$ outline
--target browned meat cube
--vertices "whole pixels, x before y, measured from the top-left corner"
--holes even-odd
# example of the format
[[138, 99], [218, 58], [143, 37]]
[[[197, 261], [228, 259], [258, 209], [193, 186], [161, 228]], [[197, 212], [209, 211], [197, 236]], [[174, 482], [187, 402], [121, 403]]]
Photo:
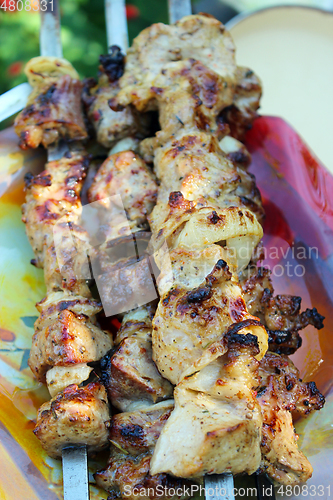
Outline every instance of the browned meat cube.
[[20, 146], [22, 149], [33, 148], [37, 148], [41, 143], [45, 148], [61, 139], [69, 140], [69, 141], [86, 139], [88, 136], [84, 122], [81, 101], [82, 84], [79, 80], [71, 78], [69, 75], [63, 75], [40, 93], [15, 119], [15, 131], [20, 139]]
[[67, 446], [74, 445], [87, 445], [89, 453], [96, 452], [108, 446], [109, 410], [105, 389], [100, 383], [95, 382], [81, 388], [74, 384], [72, 384], [50, 401], [43, 404], [38, 411], [37, 422], [34, 432], [40, 441], [43, 447], [50, 456], [54, 458], [61, 458], [62, 449]]

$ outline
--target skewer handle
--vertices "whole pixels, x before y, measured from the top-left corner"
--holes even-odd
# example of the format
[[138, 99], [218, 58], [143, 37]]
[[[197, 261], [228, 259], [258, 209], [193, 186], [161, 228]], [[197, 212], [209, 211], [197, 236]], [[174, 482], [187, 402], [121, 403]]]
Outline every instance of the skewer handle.
[[22, 110], [26, 106], [28, 97], [32, 90], [31, 86], [27, 83], [23, 83], [19, 85], [6, 92], [0, 96], [0, 122], [8, 118], [14, 114]]
[[73, 447], [65, 448], [62, 453], [63, 483], [64, 500], [89, 500], [89, 488], [87, 464], [87, 449], [85, 445], [80, 447]]
[[41, 12], [40, 46], [40, 52], [42, 56], [47, 56], [62, 57], [63, 55], [61, 42], [60, 29], [60, 19], [59, 4], [57, 0], [46, 0], [46, 9]]
[[191, 0], [168, 0], [169, 17], [169, 21], [171, 25], [180, 19], [185, 16], [192, 15]]
[[204, 480], [205, 482], [205, 500], [220, 500], [222, 499], [227, 500], [235, 500], [234, 491], [234, 487], [233, 474], [213, 475], [206, 475]]
[[125, 0], [105, 0], [105, 14], [106, 20], [107, 38], [108, 48], [113, 45], [116, 45], [120, 47], [125, 54], [128, 48], [128, 34], [126, 13]]

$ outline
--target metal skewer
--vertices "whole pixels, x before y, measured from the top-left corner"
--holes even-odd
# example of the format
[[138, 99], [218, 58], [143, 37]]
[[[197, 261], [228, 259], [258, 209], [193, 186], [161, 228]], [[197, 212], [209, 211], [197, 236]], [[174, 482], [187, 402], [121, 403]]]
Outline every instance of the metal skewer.
[[1, 122], [18, 112], [22, 110], [27, 104], [27, 100], [32, 91], [32, 88], [29, 83], [25, 82], [17, 86], [6, 92], [0, 96], [0, 122]]
[[126, 53], [129, 45], [128, 40], [128, 34], [125, 3], [125, 0], [105, 0], [105, 14], [107, 37], [108, 48], [114, 45], [116, 45], [121, 48], [122, 52]]
[[[64, 448], [62, 452], [63, 486], [64, 500], [89, 500], [88, 466], [87, 463], [87, 448], [84, 444], [83, 446]], [[60, 34], [60, 24], [59, 5], [58, 0], [47, 0], [47, 7], [45, 11], [41, 11], [40, 50], [42, 56], [49, 56], [62, 57], [62, 48]], [[60, 144], [56, 146], [48, 148], [47, 156], [49, 161], [53, 161], [61, 158], [68, 149], [67, 144]]]

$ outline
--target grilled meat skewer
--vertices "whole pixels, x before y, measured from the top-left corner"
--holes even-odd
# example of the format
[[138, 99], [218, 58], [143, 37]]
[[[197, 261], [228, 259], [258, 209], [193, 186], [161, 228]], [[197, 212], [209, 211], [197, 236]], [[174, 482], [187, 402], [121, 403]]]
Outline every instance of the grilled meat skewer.
[[[263, 211], [254, 179], [246, 170], [249, 155], [238, 141], [254, 117], [260, 93], [260, 84], [253, 73], [243, 68], [234, 67], [231, 44], [227, 34], [223, 34], [227, 55], [223, 68], [216, 72], [214, 64], [188, 59], [187, 31], [206, 41], [205, 23], [216, 29], [216, 23], [198, 15], [199, 36], [194, 29], [192, 19], [179, 23], [183, 47], [177, 50], [159, 75], [143, 75], [144, 82], [136, 96], [131, 89], [129, 102], [141, 111], [158, 108], [162, 129], [155, 138], [145, 140], [140, 146], [146, 160], [154, 158], [157, 175], [161, 183], [157, 205], [150, 219], [154, 233], [153, 246], [158, 249], [165, 237], [171, 249], [172, 271], [164, 268], [158, 283], [162, 299], [154, 323], [154, 358], [159, 368], [176, 387], [176, 408], [149, 447], [149, 456], [123, 462], [126, 468], [145, 463], [143, 476], [158, 483], [158, 474], [149, 476], [150, 461], [153, 454], [152, 473], [162, 467], [163, 481], [170, 481], [164, 471], [187, 477], [195, 477], [205, 472], [225, 470], [216, 468], [216, 458], [220, 453], [233, 472], [250, 472], [260, 458], [260, 435], [263, 417], [265, 426], [271, 417], [255, 394], [270, 354], [263, 356], [267, 348], [267, 338], [263, 325], [269, 326], [271, 346], [279, 352], [278, 344], [285, 331], [291, 331], [291, 346], [284, 349], [297, 348], [297, 331], [310, 322], [320, 327], [322, 319], [315, 311], [300, 314], [292, 299], [275, 298], [265, 289], [265, 305], [254, 304], [251, 288], [253, 281], [251, 254], [263, 234], [257, 220], [262, 221]], [[39, 378], [46, 381], [54, 394], [72, 381], [79, 383], [87, 378], [91, 368], [86, 363], [97, 360], [108, 350], [105, 335], [95, 324], [94, 316], [99, 306], [92, 300], [86, 284], [75, 279], [75, 271], [81, 264], [69, 242], [65, 246], [69, 265], [60, 271], [51, 242], [52, 217], [57, 220], [68, 212], [70, 202], [60, 203], [56, 195], [57, 183], [61, 186], [59, 198], [68, 196], [62, 184], [69, 176], [65, 160], [62, 169], [50, 166], [39, 180], [28, 178], [28, 190], [34, 184], [35, 198], [40, 197], [44, 203], [36, 203], [32, 195], [26, 212], [31, 223], [30, 239], [36, 242], [36, 265], [44, 266], [49, 295], [39, 306], [41, 312], [31, 364]], [[149, 314], [144, 313], [143, 326], [135, 326], [137, 311], [127, 315], [118, 338], [122, 343], [109, 359], [107, 387], [119, 408], [126, 411], [120, 418], [127, 418], [136, 410], [140, 419], [149, 404], [170, 397], [173, 386], [158, 373], [151, 357], [151, 330]], [[219, 433], [220, 451], [213, 450], [213, 439], [207, 441], [199, 469], [187, 470], [191, 461], [179, 461], [178, 450], [167, 457], [171, 465], [159, 464], [157, 460], [174, 429], [173, 424], [184, 403], [187, 408], [182, 421], [185, 433], [189, 415], [198, 415], [198, 408], [208, 404], [220, 411], [218, 423], [223, 429], [232, 428], [233, 421], [223, 420], [231, 400], [250, 440], [244, 444], [243, 457], [248, 454], [249, 470], [235, 460], [232, 448], [229, 457], [223, 448], [223, 431]], [[139, 234], [154, 201], [156, 186], [142, 160], [133, 153], [119, 151], [108, 159], [90, 191], [90, 201], [98, 202], [121, 191], [131, 231]], [[105, 395], [102, 388], [90, 384], [84, 388], [68, 387], [40, 412], [36, 431], [45, 443], [66, 423], [77, 398], [92, 400], [97, 407], [101, 402], [101, 411], [88, 406], [83, 412], [106, 416]], [[157, 341], [165, 340], [161, 334], [168, 321], [175, 332], [184, 329], [184, 324], [178, 328], [179, 319], [167, 319], [167, 312], [179, 311], [181, 325], [188, 314], [187, 337], [191, 339], [191, 325], [197, 325], [200, 341], [181, 358], [181, 352], [168, 349], [167, 342], [158, 357]], [[304, 474], [297, 474], [297, 464], [303, 460], [295, 445], [295, 460], [290, 466], [290, 473], [279, 475], [280, 458], [272, 459], [272, 450], [276, 449], [276, 442], [264, 434], [265, 444], [261, 443], [263, 457], [262, 468], [285, 484], [306, 479], [312, 468], [304, 461]], [[109, 277], [116, 269], [109, 253], [117, 239], [114, 228], [109, 227], [102, 251], [101, 268]], [[117, 98], [118, 87], [112, 94], [110, 104], [119, 116], [125, 101], [126, 79], [133, 66], [119, 84], [124, 87]], [[209, 414], [194, 435], [193, 458], [202, 451], [198, 437], [216, 424]], [[126, 119], [119, 134], [108, 125], [104, 129], [112, 134], [107, 146], [113, 146], [116, 139], [139, 130], [127, 128]], [[106, 436], [106, 425], [101, 435], [98, 418], [89, 445], [93, 451]], [[123, 458], [113, 453], [106, 477], [110, 477], [122, 468]], [[54, 136], [29, 128], [30, 136], [46, 145]], [[82, 247], [89, 250], [89, 240], [77, 223], [74, 234]], [[318, 409], [324, 404], [320, 394], [311, 385], [312, 409]], [[286, 409], [279, 401], [281, 421], [290, 426], [292, 405]], [[205, 310], [211, 311], [223, 301], [226, 309], [208, 320]], [[69, 328], [79, 334], [67, 347], [63, 333]], [[136, 179], [145, 186], [143, 203], [133, 188]], [[124, 481], [110, 483], [100, 472], [97, 477], [123, 493]], [[202, 344], [209, 321], [214, 325], [207, 345]], [[240, 399], [232, 385], [236, 378], [244, 393]], [[276, 328], [282, 321], [271, 313], [277, 306], [284, 320], [280, 330]], [[50, 454], [58, 455], [63, 444], [61, 440], [57, 447], [49, 445]], [[135, 360], [134, 352], [137, 348], [148, 354]], [[60, 408], [65, 418], [59, 423], [54, 413]], [[75, 138], [60, 128], [54, 135]], [[240, 253], [245, 241], [249, 247], [245, 258]], [[44, 236], [37, 225], [41, 218], [46, 230]], [[232, 438], [242, 441], [244, 434], [235, 432]], [[108, 278], [104, 278], [105, 290], [110, 296]], [[90, 312], [83, 321], [81, 307]], [[162, 358], [163, 351], [168, 353], [170, 363]], [[134, 383], [136, 388], [132, 395], [128, 383]], [[139, 167], [132, 179], [134, 161]], [[199, 404], [192, 394], [202, 394]], [[105, 181], [110, 172], [116, 181]], [[80, 203], [73, 204], [74, 211], [80, 211]], [[172, 374], [176, 359], [182, 360]], [[264, 316], [263, 324], [253, 314]], [[73, 369], [68, 369], [67, 363], [77, 363]], [[150, 77], [154, 84], [146, 92]], [[137, 451], [134, 447], [130, 453], [137, 458]], [[220, 380], [227, 390], [221, 393]], [[80, 350], [89, 345], [85, 356]], [[89, 344], [89, 338], [97, 339], [96, 343]], [[115, 427], [110, 437], [117, 436]], [[51, 340], [48, 347], [43, 338]], [[78, 353], [72, 355], [72, 345]], [[125, 441], [124, 449], [131, 445]]]
[[[259, 321], [248, 315], [245, 302], [237, 298], [238, 274], [249, 264], [252, 249], [259, 243], [261, 233], [253, 214], [244, 207], [244, 198], [253, 203], [246, 195], [246, 176], [240, 176], [239, 165], [230, 163], [216, 141], [227, 132], [218, 127], [219, 117], [223, 116], [222, 124], [228, 123], [224, 110], [232, 108], [237, 79], [232, 44], [228, 36], [216, 20], [203, 16], [192, 16], [182, 20], [173, 27], [155, 25], [141, 33], [130, 50], [124, 75], [120, 81], [121, 91], [113, 104], [114, 108], [133, 103], [140, 111], [159, 108], [161, 128], [154, 139], [145, 141], [145, 150], [154, 154], [155, 171], [161, 183], [157, 204], [150, 218], [155, 249], [164, 237], [170, 249], [173, 275], [164, 273], [158, 284], [161, 298], [154, 321], [153, 344], [154, 358], [162, 374], [177, 385], [175, 392], [175, 409], [161, 433], [151, 463], [151, 473], [169, 472], [182, 477], [191, 477], [203, 474], [229, 471], [240, 472], [242, 466], [231, 452], [238, 449], [238, 443], [248, 443], [248, 449], [243, 451], [243, 456], [252, 451], [252, 460], [243, 460], [243, 472], [250, 465], [256, 471], [261, 459], [260, 449], [262, 416], [253, 392], [259, 385], [257, 359], [262, 359], [267, 347], [264, 330]], [[238, 361], [252, 359], [253, 372], [249, 371], [250, 362], [239, 380], [242, 397], [231, 391], [232, 383], [228, 373], [218, 372], [218, 366], [228, 366], [223, 357], [234, 352], [232, 346], [238, 340]], [[178, 443], [184, 443], [186, 431], [195, 417], [199, 421], [205, 401], [209, 402], [208, 416], [198, 426], [191, 449], [198, 445], [198, 454], [189, 458], [187, 449], [180, 449]], [[229, 301], [239, 305], [234, 309], [229, 306], [231, 316], [220, 312], [221, 298], [215, 297], [214, 284], [218, 291], [223, 283], [229, 283]], [[240, 412], [241, 428], [221, 419], [227, 414], [235, 415], [235, 411], [229, 412], [225, 403], [234, 401], [235, 408], [241, 408], [242, 402], [248, 407], [249, 421], [244, 410]], [[232, 442], [230, 456], [216, 445], [225, 441], [223, 431], [228, 425], [233, 429], [243, 429], [251, 437], [250, 427], [254, 426], [253, 438], [248, 441], [242, 433], [228, 431], [228, 442]], [[211, 325], [222, 317], [226, 318], [223, 338], [217, 343], [218, 336], [205, 338], [212, 330]], [[246, 242], [251, 252], [241, 259], [241, 249]], [[219, 419], [210, 413], [218, 415], [218, 401], [223, 407]], [[219, 167], [220, 182], [215, 176], [215, 165]], [[218, 380], [223, 381], [224, 390], [218, 390]], [[206, 436], [211, 418], [210, 441]], [[214, 244], [225, 241], [224, 249]], [[209, 42], [214, 33], [214, 46]], [[233, 342], [227, 338], [229, 330]], [[251, 338], [257, 337], [257, 346]], [[236, 214], [235, 207], [242, 207]], [[196, 402], [194, 394], [201, 398]]]

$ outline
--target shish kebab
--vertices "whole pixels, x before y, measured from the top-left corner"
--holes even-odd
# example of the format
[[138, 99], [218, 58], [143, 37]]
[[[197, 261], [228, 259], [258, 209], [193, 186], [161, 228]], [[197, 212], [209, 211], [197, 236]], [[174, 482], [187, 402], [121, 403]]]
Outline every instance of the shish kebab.
[[[321, 319], [315, 310], [299, 314], [299, 302], [298, 298], [280, 296], [273, 298], [272, 294], [273, 290], [269, 278], [268, 273], [263, 270], [259, 270], [258, 274], [255, 272], [256, 266], [250, 265], [242, 280], [242, 287], [249, 306], [253, 312], [258, 314], [264, 313], [265, 317], [265, 322], [269, 328], [270, 333], [271, 349], [280, 352], [292, 353], [299, 345], [299, 341], [298, 330], [307, 324], [312, 323], [317, 325], [317, 327], [321, 327]], [[125, 481], [121, 476], [120, 470], [128, 471], [132, 459], [132, 469], [135, 469], [135, 464], [134, 457], [138, 457], [137, 453], [142, 454], [145, 459], [144, 452], [149, 455], [150, 450], [146, 448], [138, 446], [136, 452], [133, 444], [134, 434], [128, 438], [132, 443], [127, 441], [121, 433], [122, 426], [126, 428], [125, 414], [121, 423], [122, 413], [113, 418], [113, 422], [111, 434], [112, 436], [113, 450], [108, 469], [102, 473], [97, 474], [97, 479], [102, 486], [103, 482], [111, 488], [117, 486], [121, 491], [121, 486]], [[322, 407], [323, 401], [321, 397], [311, 384], [302, 384], [297, 378], [297, 371], [294, 371], [292, 363], [283, 358], [279, 360], [269, 355], [265, 360], [267, 367], [272, 363], [272, 371], [274, 374], [274, 362], [278, 361], [281, 368], [275, 367], [284, 376], [287, 381], [293, 379], [293, 384], [288, 383], [288, 387], [281, 385], [281, 392], [279, 396], [282, 400], [285, 396], [282, 391], [290, 391], [292, 387], [297, 388], [293, 394], [294, 399], [292, 403], [289, 398], [287, 408], [280, 412], [280, 418], [286, 420], [284, 424], [285, 428], [289, 426], [291, 421], [289, 412], [293, 405], [300, 413], [302, 409], [302, 403], [298, 402], [297, 398], [301, 399], [307, 394], [308, 398], [304, 399], [303, 413], [307, 412], [312, 409]], [[238, 101], [239, 108], [242, 109], [242, 100], [244, 100], [244, 94], [248, 93], [249, 109], [244, 109], [243, 125], [248, 125], [249, 113], [251, 116], [251, 105], [257, 110], [256, 102], [259, 98], [258, 91], [258, 83], [250, 70], [239, 68]], [[297, 458], [301, 464], [300, 472], [296, 469], [292, 475], [279, 470], [279, 467], [283, 467], [283, 464], [278, 462], [284, 457], [279, 454], [276, 455], [277, 462], [270, 465], [272, 476], [276, 476], [279, 480], [294, 481], [303, 478], [310, 472], [311, 468], [299, 452], [296, 449], [289, 453], [295, 456], [299, 453]], [[251, 194], [256, 197], [256, 192], [249, 178], [243, 173], [242, 181], [243, 185], [240, 192], [239, 191], [241, 204], [250, 205], [252, 210], [256, 210], [260, 216], [260, 209], [253, 199], [251, 207]], [[242, 163], [246, 165], [248, 158], [242, 146], [238, 144], [237, 148], [231, 139], [227, 138], [223, 140], [223, 145], [225, 152], [229, 154], [231, 159], [235, 160], [237, 157], [239, 163], [238, 167], [241, 168]], [[128, 419], [136, 429], [141, 427], [143, 435], [146, 436], [145, 430], [148, 431], [143, 425], [143, 411], [140, 415], [129, 412], [124, 412], [128, 414]], [[233, 111], [229, 109], [227, 116], [230, 125], [234, 128], [236, 133], [238, 128], [242, 129], [242, 123], [237, 123], [237, 112], [241, 111], [237, 109]], [[266, 443], [265, 447], [263, 451], [267, 450], [267, 456], [271, 461], [276, 451], [275, 447], [270, 448], [271, 443], [275, 441], [267, 435], [265, 439]], [[171, 35], [163, 25], [154, 25], [151, 29], [158, 33], [158, 28], [161, 28], [163, 35]], [[151, 90], [161, 92], [161, 86], [153, 86], [149, 81], [148, 86]], [[117, 447], [120, 451], [120, 454], [126, 455], [127, 459], [116, 458], [115, 454], [119, 452], [114, 452]], [[137, 52], [134, 57], [140, 63], [140, 70], [145, 67]], [[291, 450], [295, 445], [294, 439], [291, 434], [288, 445]], [[149, 53], [144, 55], [154, 64], [156, 64], [153, 54]], [[112, 382], [112, 375], [114, 375], [112, 361], [108, 366]], [[156, 42], [156, 38], [149, 33], [146, 39]], [[135, 84], [134, 96], [137, 97], [136, 90], [140, 90], [140, 86]], [[109, 392], [112, 398], [113, 387], [110, 383]], [[165, 45], [170, 48], [173, 40], [169, 40]], [[266, 372], [265, 377], [274, 377], [272, 373]], [[173, 39], [179, 41], [179, 32]], [[149, 150], [149, 143], [147, 143], [143, 149]], [[178, 61], [182, 58], [178, 48]], [[136, 84], [140, 83], [140, 78], [137, 78]], [[115, 366], [117, 364], [113, 356], [112, 357]], [[260, 399], [265, 403], [266, 397]], [[134, 455], [133, 459], [127, 455]], [[171, 178], [178, 179], [177, 175]], [[296, 380], [298, 380], [298, 384], [294, 385]], [[173, 441], [169, 438], [168, 443]], [[264, 392], [262, 389], [261, 393], [263, 396]], [[147, 472], [144, 471], [143, 478]], [[176, 120], [181, 123], [183, 120]], [[234, 179], [237, 181], [237, 174]], [[281, 431], [280, 437], [284, 434]], [[237, 172], [241, 174], [241, 169]], [[140, 484], [142, 485], [142, 476]], [[158, 53], [157, 58], [161, 55]], [[262, 371], [264, 376], [265, 370]], [[164, 61], [162, 57], [162, 65]], [[277, 381], [280, 377], [276, 377]], [[295, 463], [291, 466], [295, 467]], [[147, 36], [147, 29], [145, 33]], [[133, 330], [133, 324], [131, 326]]]
[[[73, 258], [77, 249], [68, 240], [62, 251], [66, 252], [67, 266], [69, 254], [73, 268], [60, 272], [53, 240], [53, 224], [67, 212], [75, 212], [75, 221], [71, 213], [70, 223], [74, 225], [78, 220], [80, 212], [80, 193], [88, 164], [84, 154], [77, 152], [71, 153], [66, 145], [60, 145], [59, 140], [68, 127], [73, 129], [72, 138], [83, 141], [87, 136], [81, 109], [81, 84], [75, 71], [62, 57], [59, 6], [54, 0], [42, 14], [40, 35], [41, 57], [32, 61], [28, 70], [35, 93], [29, 99], [30, 103], [23, 113], [25, 119], [35, 114], [46, 117], [45, 122], [50, 124], [43, 128], [26, 127], [24, 136], [20, 135], [21, 141], [37, 144], [42, 141], [46, 147], [55, 142], [56, 146], [48, 148], [48, 163], [43, 174], [26, 179], [27, 196], [23, 211], [23, 219], [29, 228], [27, 232], [36, 256], [34, 263], [43, 268], [47, 287], [47, 297], [36, 306], [41, 314], [35, 326], [34, 344], [30, 356], [30, 367], [39, 380], [46, 380], [52, 397], [59, 391], [57, 400], [42, 406], [40, 415], [46, 418], [35, 430], [36, 435], [46, 433], [45, 439], [58, 439], [57, 456], [62, 456], [63, 468], [64, 500], [89, 500], [89, 491], [86, 443], [90, 449], [102, 449], [107, 443], [107, 424], [109, 413], [105, 391], [102, 385], [96, 382], [82, 389], [70, 383], [79, 383], [87, 378], [92, 369], [84, 362], [97, 360], [112, 347], [112, 339], [95, 325], [95, 315], [101, 308], [99, 303], [93, 300], [84, 280], [77, 280], [75, 276], [78, 270]], [[54, 114], [54, 127], [49, 113], [41, 111], [57, 95], [59, 108]], [[87, 237], [79, 227], [76, 231], [76, 243], [87, 247]], [[89, 422], [90, 436], [87, 440], [78, 433], [79, 425], [84, 434], [83, 422]], [[52, 427], [46, 416], [50, 413], [61, 422]], [[61, 435], [61, 425], [71, 426]], [[77, 367], [72, 368], [71, 363], [79, 363]]]
[[[255, 313], [263, 315], [270, 334], [270, 350], [290, 353], [299, 347], [298, 327], [311, 323], [321, 329], [322, 319], [315, 309], [299, 314], [299, 298], [287, 296], [272, 297], [272, 288], [265, 270], [256, 271], [256, 260], [250, 255], [263, 235], [254, 214], [260, 215], [260, 199], [253, 180], [242, 166], [244, 159], [241, 144], [237, 150], [226, 125], [230, 126], [235, 136], [257, 105], [258, 81], [249, 69], [235, 67], [232, 41], [222, 25], [209, 16], [194, 16], [183, 19], [174, 26], [153, 25], [138, 36], [128, 54], [124, 76], [120, 80], [121, 91], [111, 105], [113, 110], [132, 103], [139, 111], [158, 108], [161, 128], [154, 138], [144, 141], [140, 146], [147, 160], [153, 156], [156, 173], [160, 181], [157, 205], [149, 218], [156, 250], [164, 237], [167, 241], [173, 266], [173, 276], [164, 269], [158, 283], [161, 299], [154, 318], [153, 349], [154, 359], [161, 373], [175, 385], [176, 407], [160, 433], [151, 462], [151, 475], [165, 471], [179, 477], [195, 478], [203, 473], [236, 472], [264, 467], [274, 479], [285, 484], [294, 484], [311, 476], [311, 466], [297, 448], [290, 411], [295, 410], [302, 414], [322, 407], [324, 399], [312, 383], [304, 384], [297, 377], [297, 373], [289, 359], [267, 352], [267, 337], [263, 324], [248, 313], [242, 294], [248, 292], [248, 306]], [[221, 343], [221, 330], [233, 338], [224, 352]], [[279, 401], [272, 415], [267, 410], [267, 406], [277, 392]], [[274, 384], [275, 388], [270, 396], [267, 386], [260, 387], [260, 380]], [[224, 293], [221, 317], [221, 301], [214, 293]], [[236, 123], [243, 109], [244, 113], [244, 123]], [[245, 246], [251, 251], [245, 257], [240, 250]], [[232, 377], [232, 371], [238, 364], [238, 376]], [[238, 444], [227, 448], [233, 436]], [[208, 416], [198, 416], [204, 406]], [[261, 388], [260, 397], [256, 398], [255, 388]], [[231, 348], [232, 342], [238, 343], [236, 350]], [[242, 289], [237, 298], [237, 283]], [[229, 300], [229, 311], [223, 311]], [[248, 98], [248, 104], [244, 103], [244, 93]], [[197, 264], [191, 270], [191, 260]], [[218, 252], [224, 252], [217, 261]]]
[[[83, 361], [97, 361], [112, 345], [111, 339], [94, 327], [94, 313], [100, 309], [99, 304], [91, 300], [89, 291], [84, 281], [75, 279], [82, 263], [77, 262], [76, 247], [71, 246], [71, 241], [62, 242], [62, 250], [67, 255], [66, 269], [58, 270], [52, 238], [53, 224], [62, 216], [70, 211], [70, 223], [75, 231], [76, 245], [89, 246], [85, 232], [77, 225], [81, 208], [79, 196], [86, 168], [84, 156], [68, 152], [57, 162], [48, 163], [44, 172], [38, 176], [27, 179], [27, 202], [23, 209], [24, 219], [27, 224], [27, 232], [36, 254], [35, 265], [44, 266], [48, 297], [37, 306], [42, 316], [35, 325], [36, 331], [29, 363], [36, 376], [41, 380], [46, 380], [52, 396], [60, 389], [64, 389], [50, 402], [41, 407], [35, 432], [50, 455], [59, 457], [63, 446], [86, 442], [91, 450], [103, 448], [107, 441], [105, 437], [106, 408], [99, 408], [107, 398], [99, 383], [80, 389], [75, 384], [65, 388], [68, 384], [85, 380], [91, 370]], [[74, 73], [73, 68], [64, 61], [48, 59], [33, 60], [28, 67], [29, 74], [45, 77], [44, 87], [33, 96], [29, 105], [16, 120], [16, 127], [23, 147], [36, 147], [41, 142], [46, 146], [53, 141], [52, 133], [82, 139], [86, 137], [78, 99], [81, 90], [80, 85], [73, 74], [50, 82], [48, 76], [57, 74], [57, 68]], [[85, 478], [86, 458], [81, 447], [63, 450], [65, 498], [88, 498], [87, 482]], [[72, 121], [64, 119], [65, 105], [69, 100], [77, 115]], [[148, 188], [152, 188], [151, 197], [155, 198], [156, 185], [149, 177], [147, 169], [142, 168], [143, 182], [148, 176]], [[68, 484], [68, 467], [74, 459], [77, 465]], [[92, 436], [84, 435], [84, 426], [90, 429]], [[53, 124], [50, 112], [58, 115]], [[80, 413], [80, 404], [88, 405]], [[68, 86], [64, 92], [63, 79]], [[78, 138], [78, 129], [82, 136]], [[118, 122], [121, 115], [117, 113]], [[140, 172], [138, 176], [140, 189]], [[82, 420], [89, 419], [84, 424]], [[94, 389], [97, 385], [99, 392]]]

